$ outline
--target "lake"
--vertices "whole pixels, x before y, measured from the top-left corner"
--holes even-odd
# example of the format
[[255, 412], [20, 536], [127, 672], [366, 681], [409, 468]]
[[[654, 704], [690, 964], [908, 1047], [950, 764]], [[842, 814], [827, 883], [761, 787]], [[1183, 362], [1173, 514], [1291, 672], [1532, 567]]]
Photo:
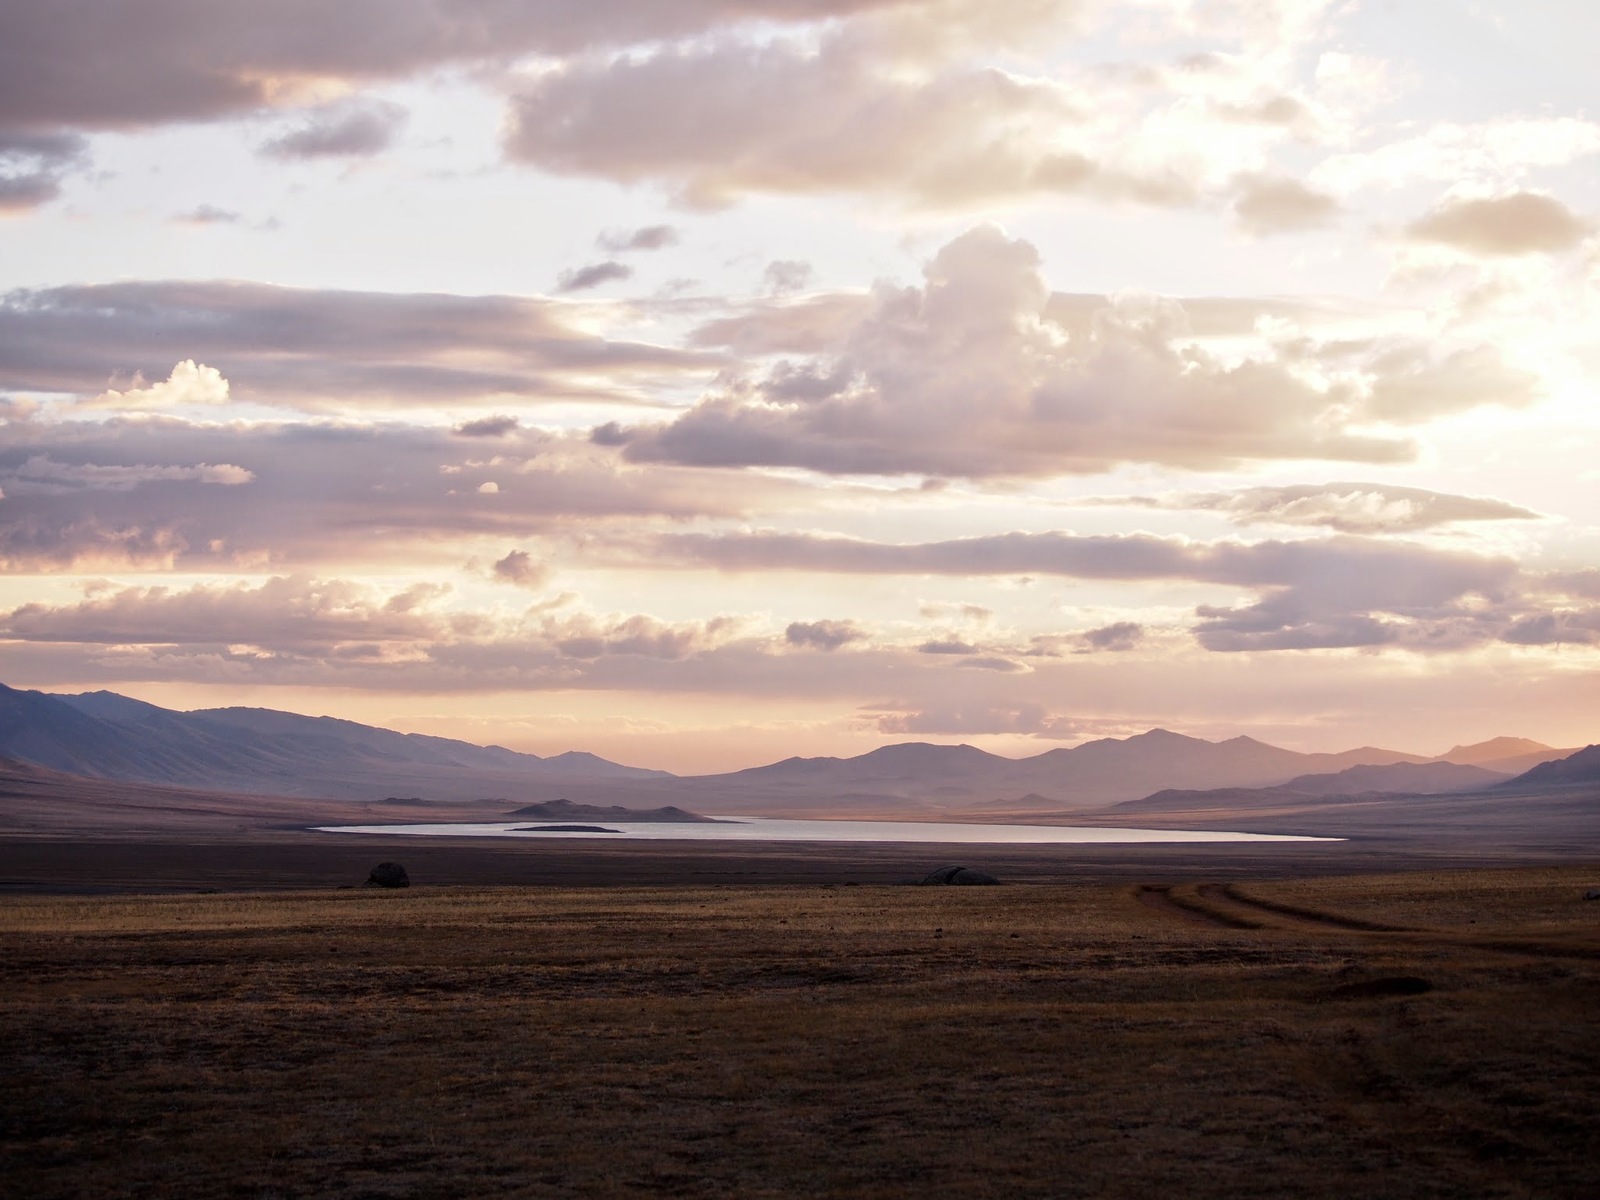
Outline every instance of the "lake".
[[672, 823], [596, 822], [615, 832], [577, 832], [527, 829], [530, 822], [397, 824], [318, 827], [318, 832], [443, 837], [489, 837], [558, 839], [801, 842], [877, 842], [947, 844], [1066, 844], [1300, 842], [1338, 841], [1343, 839], [1215, 831], [856, 820], [803, 820], [728, 816], [716, 818], [720, 823]]

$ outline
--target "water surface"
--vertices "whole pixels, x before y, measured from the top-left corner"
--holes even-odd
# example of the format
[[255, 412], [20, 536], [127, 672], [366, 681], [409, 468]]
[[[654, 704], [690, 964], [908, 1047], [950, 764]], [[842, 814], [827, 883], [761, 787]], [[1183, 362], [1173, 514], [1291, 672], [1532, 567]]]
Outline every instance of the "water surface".
[[1054, 844], [1300, 842], [1335, 841], [1343, 839], [1220, 831], [856, 820], [814, 820], [719, 816], [716, 823], [674, 823], [608, 822], [614, 833], [581, 832], [529, 829], [526, 822], [398, 824], [318, 827], [320, 832], [445, 837], [493, 837], [554, 839], [803, 842], [870, 842], [968, 844]]

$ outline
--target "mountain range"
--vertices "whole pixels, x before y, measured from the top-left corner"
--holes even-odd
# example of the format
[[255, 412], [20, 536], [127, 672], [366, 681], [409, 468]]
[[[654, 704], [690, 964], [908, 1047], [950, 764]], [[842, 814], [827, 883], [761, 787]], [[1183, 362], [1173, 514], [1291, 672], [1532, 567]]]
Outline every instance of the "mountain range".
[[895, 744], [852, 758], [795, 758], [731, 773], [690, 777], [626, 766], [579, 752], [545, 757], [450, 739], [397, 732], [343, 720], [255, 708], [225, 708], [180, 712], [103, 691], [70, 696], [0, 687], [0, 757], [96, 779], [262, 794], [371, 802], [398, 796], [448, 803], [496, 798], [519, 804], [555, 801], [653, 807], [669, 803], [712, 814], [913, 815], [984, 811], [1079, 812], [1136, 800], [1165, 789], [1284, 788], [1306, 796], [1392, 791], [1420, 794], [1490, 788], [1534, 766], [1573, 754], [1524, 739], [1498, 738], [1431, 757], [1371, 747], [1335, 753], [1299, 753], [1241, 736], [1216, 743], [1159, 729], [1123, 739], [1106, 738], [1021, 759], [1004, 758], [967, 745]]

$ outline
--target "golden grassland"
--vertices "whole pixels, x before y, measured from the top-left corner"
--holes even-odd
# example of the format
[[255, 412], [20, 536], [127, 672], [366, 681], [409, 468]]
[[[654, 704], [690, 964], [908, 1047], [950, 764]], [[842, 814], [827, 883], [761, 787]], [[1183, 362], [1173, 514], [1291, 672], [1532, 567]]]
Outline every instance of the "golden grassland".
[[92, 898], [0, 898], [0, 1192], [8, 1196], [338, 1197], [911, 1195], [1592, 1197], [1600, 1190], [1600, 904], [1581, 899], [1600, 872], [1569, 867], [1155, 886], [467, 888]]

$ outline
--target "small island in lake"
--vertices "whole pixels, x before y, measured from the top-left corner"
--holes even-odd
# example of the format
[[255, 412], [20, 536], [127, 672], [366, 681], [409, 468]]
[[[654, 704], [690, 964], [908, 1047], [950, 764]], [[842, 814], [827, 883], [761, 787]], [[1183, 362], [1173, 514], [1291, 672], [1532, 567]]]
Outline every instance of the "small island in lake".
[[526, 826], [513, 828], [509, 832], [556, 832], [620, 834], [622, 831], [599, 826], [575, 824], [558, 824], [560, 825]]
[[[561, 821], [619, 821], [639, 823], [720, 823], [716, 819], [671, 806], [642, 810], [629, 809], [621, 806], [601, 806], [576, 803], [563, 798], [529, 805], [513, 810], [507, 815]], [[547, 827], [538, 831], [554, 831]], [[618, 832], [613, 830], [602, 830], [606, 832]]]

